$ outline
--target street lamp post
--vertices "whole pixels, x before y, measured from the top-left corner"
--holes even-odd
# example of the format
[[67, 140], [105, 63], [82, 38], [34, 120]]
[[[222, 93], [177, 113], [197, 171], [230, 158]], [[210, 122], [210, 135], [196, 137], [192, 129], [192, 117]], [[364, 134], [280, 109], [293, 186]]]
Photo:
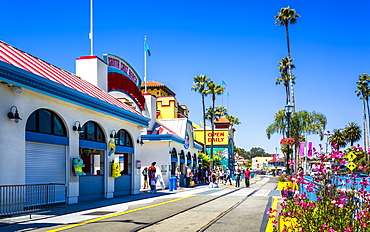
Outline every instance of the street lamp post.
[[[287, 120], [287, 138], [291, 137], [290, 136], [290, 118], [292, 113], [293, 107], [290, 103], [289, 101], [288, 103], [285, 107], [285, 112]], [[290, 155], [290, 145], [288, 145], [287, 155], [286, 158], [287, 158], [286, 163], [286, 171], [288, 175], [290, 172], [290, 167], [289, 163]]]

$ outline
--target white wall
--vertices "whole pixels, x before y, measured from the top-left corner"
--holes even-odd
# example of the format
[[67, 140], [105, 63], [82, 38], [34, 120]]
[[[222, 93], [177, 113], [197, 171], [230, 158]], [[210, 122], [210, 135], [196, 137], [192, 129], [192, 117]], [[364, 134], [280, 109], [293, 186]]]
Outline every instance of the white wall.
[[[69, 145], [66, 152], [66, 180], [68, 187], [68, 203], [76, 203], [79, 194], [78, 189], [78, 178], [73, 176], [71, 168], [71, 158], [78, 157], [79, 153], [79, 142], [78, 133], [72, 130], [76, 121], [80, 121], [81, 125], [90, 120], [98, 123], [106, 133], [106, 141], [109, 142], [109, 136], [112, 130], [117, 131], [121, 129], [125, 129], [131, 134], [134, 144], [135, 153], [132, 157], [134, 161], [141, 159], [141, 147], [135, 141], [139, 137], [141, 127], [135, 124], [98, 112], [33, 91], [26, 89], [20, 94], [15, 93], [5, 85], [0, 84], [0, 93], [1, 109], [0, 120], [2, 126], [0, 132], [0, 145], [1, 149], [0, 162], [0, 185], [6, 185], [25, 184], [25, 131], [27, 119], [34, 111], [41, 108], [45, 108], [56, 112], [64, 122], [67, 130], [67, 135], [69, 138]], [[132, 193], [137, 194], [140, 190], [140, 173], [136, 171], [136, 167], [133, 161], [132, 179]], [[114, 178], [110, 177], [110, 168], [107, 168], [105, 173], [106, 181], [106, 197], [113, 197], [114, 185]], [[7, 114], [12, 105], [17, 106], [20, 116], [23, 120], [18, 123], [8, 119]], [[114, 156], [106, 158], [106, 168]]]
[[108, 91], [108, 81], [107, 75], [108, 71], [107, 64], [102, 60], [97, 57], [93, 56], [89, 57], [83, 57], [76, 60], [76, 75], [96, 86], [97, 86], [106, 92]]

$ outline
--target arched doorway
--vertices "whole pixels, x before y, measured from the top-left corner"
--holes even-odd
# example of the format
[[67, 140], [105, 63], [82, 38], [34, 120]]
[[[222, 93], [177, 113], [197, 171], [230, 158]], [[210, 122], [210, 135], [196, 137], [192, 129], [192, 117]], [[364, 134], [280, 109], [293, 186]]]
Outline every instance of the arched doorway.
[[183, 150], [181, 150], [180, 154], [179, 152], [180, 164], [180, 169], [181, 173], [180, 178], [180, 186], [183, 187], [185, 186], [184, 174], [186, 173], [185, 166], [185, 155]]
[[171, 176], [174, 177], [175, 175], [176, 170], [177, 166], [178, 159], [177, 152], [175, 148], [173, 148], [170, 153], [171, 155]]
[[105, 137], [104, 133], [102, 129], [97, 123], [92, 121], [87, 121], [82, 127], [82, 133], [79, 134], [79, 157], [83, 160], [84, 166], [82, 169], [86, 174], [79, 177], [79, 201], [98, 199], [103, 198], [104, 194], [104, 176], [106, 171], [105, 162], [105, 152], [107, 148]]
[[[27, 119], [26, 128], [25, 175], [25, 184], [47, 184], [51, 183], [66, 184], [66, 146], [69, 146], [67, 136], [66, 127], [62, 119], [53, 111], [46, 109], [38, 109], [31, 114]], [[65, 202], [65, 190], [63, 186], [56, 186], [57, 196], [56, 194], [55, 202]]]
[[192, 164], [191, 166], [192, 161], [191, 154], [189, 151], [186, 156], [187, 168], [188, 166], [191, 170], [192, 168]]
[[197, 158], [195, 152], [193, 155], [193, 169], [197, 169]]
[[121, 173], [121, 177], [115, 178], [115, 185], [114, 196], [117, 196], [130, 194], [131, 186], [132, 164], [132, 155], [134, 154], [133, 141], [131, 136], [128, 131], [123, 129], [119, 130], [114, 138], [116, 147], [116, 151], [114, 155], [114, 162], [119, 164], [120, 169]]

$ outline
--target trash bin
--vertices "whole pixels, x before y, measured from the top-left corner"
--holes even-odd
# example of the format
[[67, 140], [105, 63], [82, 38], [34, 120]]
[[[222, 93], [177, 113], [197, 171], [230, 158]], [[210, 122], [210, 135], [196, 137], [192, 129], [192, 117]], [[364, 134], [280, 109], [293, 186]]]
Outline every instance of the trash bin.
[[169, 191], [177, 190], [176, 181], [176, 177], [171, 177], [169, 180]]

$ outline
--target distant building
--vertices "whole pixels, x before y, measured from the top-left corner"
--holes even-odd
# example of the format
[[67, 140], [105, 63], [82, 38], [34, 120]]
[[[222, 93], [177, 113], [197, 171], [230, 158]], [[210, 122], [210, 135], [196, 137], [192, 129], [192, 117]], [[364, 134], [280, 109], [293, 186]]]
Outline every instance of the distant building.
[[237, 165], [238, 166], [242, 166], [248, 162], [249, 162], [249, 160], [244, 158], [244, 157], [237, 155], [235, 155], [235, 161]]
[[267, 169], [270, 171], [277, 169], [278, 171], [282, 171], [285, 170], [285, 159], [283, 158], [279, 158], [275, 159], [272, 159], [268, 161], [268, 164]]
[[271, 160], [271, 157], [255, 157], [253, 158], [252, 159], [252, 164], [251, 169], [254, 171], [259, 171], [257, 170], [266, 171], [267, 169], [267, 168], [269, 160]]
[[[213, 154], [219, 156], [221, 159], [221, 165], [225, 171], [227, 167], [233, 171], [235, 166], [234, 147], [235, 147], [234, 142], [234, 134], [235, 130], [232, 124], [228, 121], [226, 117], [221, 117], [215, 122], [215, 126], [213, 140]], [[212, 130], [210, 127], [206, 127], [206, 152], [209, 156], [211, 152]], [[202, 144], [204, 143], [204, 129], [199, 127], [194, 129], [195, 140]]]
[[[147, 108], [148, 115], [151, 119], [149, 126], [141, 131], [141, 138], [143, 142], [142, 151], [143, 151], [142, 162], [142, 166], [149, 166], [154, 161], [156, 161], [165, 185], [167, 186], [170, 177], [175, 176], [175, 171], [178, 166], [181, 172], [180, 182], [181, 186], [185, 186], [184, 175], [186, 171], [186, 167], [190, 167], [194, 172], [198, 170], [199, 159], [198, 152], [202, 151], [202, 146], [194, 141], [193, 125], [188, 116], [188, 110], [186, 106], [180, 105], [175, 97], [175, 92], [165, 85], [155, 81], [150, 81], [141, 84], [141, 90], [146, 100], [148, 109]], [[145, 84], [147, 89], [147, 93], [145, 93]]]

